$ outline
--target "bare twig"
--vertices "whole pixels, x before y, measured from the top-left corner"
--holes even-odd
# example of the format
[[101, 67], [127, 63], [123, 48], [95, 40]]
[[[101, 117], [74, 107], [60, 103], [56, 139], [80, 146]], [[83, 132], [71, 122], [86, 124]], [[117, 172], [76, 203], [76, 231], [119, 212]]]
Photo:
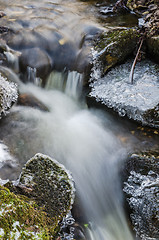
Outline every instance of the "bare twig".
[[144, 38], [142, 38], [140, 42], [140, 44], [135, 58], [130, 72], [129, 79], [129, 83], [130, 81], [132, 85], [133, 83], [133, 78], [135, 66], [140, 52], [143, 42]]

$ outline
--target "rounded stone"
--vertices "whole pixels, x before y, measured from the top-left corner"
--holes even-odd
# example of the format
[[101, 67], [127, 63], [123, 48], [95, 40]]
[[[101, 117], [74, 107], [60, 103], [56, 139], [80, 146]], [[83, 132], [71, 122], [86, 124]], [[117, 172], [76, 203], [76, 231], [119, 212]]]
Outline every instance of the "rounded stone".
[[[74, 201], [74, 183], [72, 177], [65, 167], [49, 157], [45, 155], [38, 153], [32, 158], [27, 162], [21, 173], [18, 186], [23, 192], [27, 196], [35, 199], [39, 206], [44, 207], [45, 211], [47, 212], [49, 216], [53, 217], [57, 216], [57, 219], [62, 220], [63, 216], [64, 218], [70, 210]], [[27, 189], [31, 189], [28, 194]]]
[[29, 67], [33, 69], [36, 69], [36, 76], [41, 78], [41, 79], [45, 80], [47, 76], [48, 76], [51, 71], [52, 67], [52, 62], [48, 54], [44, 51], [43, 51], [39, 48], [29, 48], [31, 49], [27, 49], [23, 50], [21, 55], [19, 59], [19, 63], [20, 69], [23, 73], [26, 73], [27, 72], [27, 68]]

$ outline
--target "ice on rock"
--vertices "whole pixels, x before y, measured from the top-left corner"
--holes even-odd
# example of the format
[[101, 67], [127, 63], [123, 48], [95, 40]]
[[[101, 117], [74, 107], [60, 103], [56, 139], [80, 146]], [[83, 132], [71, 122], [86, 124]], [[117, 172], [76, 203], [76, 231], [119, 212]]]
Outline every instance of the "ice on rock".
[[129, 83], [129, 76], [131, 68], [132, 62], [130, 61], [111, 70], [103, 78], [97, 67], [99, 65], [98, 61], [94, 53], [93, 58], [94, 58], [93, 62], [94, 66], [92, 71], [90, 83], [91, 88], [90, 96], [94, 97], [98, 101], [110, 108], [113, 108], [121, 116], [127, 115], [128, 117], [141, 122], [147, 124], [144, 119], [143, 115], [146, 111], [155, 107], [159, 104], [159, 70], [155, 64], [147, 60], [142, 61], [136, 65], [134, 75], [134, 84]]
[[125, 191], [127, 195], [127, 199], [132, 210], [132, 212], [130, 216], [135, 230], [137, 235], [143, 240], [154, 239], [159, 239], [159, 175], [153, 171], [149, 171], [148, 175], [143, 175], [134, 171], [131, 171], [128, 179], [125, 183], [124, 191]]
[[1, 118], [1, 114], [6, 114], [8, 109], [10, 109], [13, 103], [16, 102], [18, 97], [17, 86], [15, 83], [9, 81], [1, 75], [1, 72], [0, 75], [0, 116]]

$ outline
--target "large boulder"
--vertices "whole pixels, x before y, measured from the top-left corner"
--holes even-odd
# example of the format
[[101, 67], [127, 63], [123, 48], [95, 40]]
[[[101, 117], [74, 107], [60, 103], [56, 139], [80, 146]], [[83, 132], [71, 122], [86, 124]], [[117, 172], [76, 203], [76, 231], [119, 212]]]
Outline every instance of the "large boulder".
[[124, 192], [126, 193], [126, 197], [130, 208], [130, 215], [134, 229], [137, 235], [142, 239], [159, 239], [159, 203], [158, 199], [159, 185], [159, 151], [148, 151], [150, 152], [145, 152], [134, 154], [130, 157], [126, 165], [125, 172], [126, 179], [125, 181]]
[[[47, 77], [51, 71], [52, 67], [52, 61], [48, 54], [44, 51], [39, 48], [29, 48], [31, 49], [27, 49], [23, 50], [21, 55], [19, 59], [19, 63], [21, 72], [27, 74], [27, 78], [29, 78], [29, 71], [28, 67], [35, 69], [36, 73], [36, 77], [38, 77], [42, 79], [43, 81], [43, 85], [45, 85], [45, 81]], [[30, 79], [28, 80], [33, 80], [31, 79]]]

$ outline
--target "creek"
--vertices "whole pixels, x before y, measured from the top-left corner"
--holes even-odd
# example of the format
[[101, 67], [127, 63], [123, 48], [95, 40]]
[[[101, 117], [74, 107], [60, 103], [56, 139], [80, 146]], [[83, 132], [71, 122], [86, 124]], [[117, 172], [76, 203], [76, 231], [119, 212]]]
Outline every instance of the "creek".
[[[124, 198], [122, 190], [122, 183], [120, 174], [128, 153], [132, 152], [136, 145], [139, 148], [147, 148], [158, 143], [158, 138], [151, 138], [151, 141], [140, 132], [135, 124], [128, 121], [127, 123], [120, 121], [110, 113], [95, 108], [89, 109], [88, 108], [82, 93], [83, 76], [81, 72], [83, 67], [83, 62], [87, 61], [91, 55], [91, 41], [94, 35], [105, 27], [106, 23], [106, 16], [103, 24], [103, 11], [107, 11], [111, 13], [111, 7], [114, 1], [107, 1], [107, 9], [101, 4], [95, 6], [85, 2], [56, 0], [52, 1], [45, 0], [39, 1], [32, 1], [18, 0], [14, 2], [7, 0], [5, 2], [0, 0], [2, 10], [6, 13], [7, 17], [3, 19], [1, 25], [6, 25], [14, 29], [17, 33], [14, 39], [11, 38], [10, 46], [18, 51], [25, 49], [29, 46], [35, 47], [40, 47], [54, 56], [54, 61], [55, 69], [49, 76], [45, 88], [38, 86], [39, 82], [35, 73], [32, 79], [35, 82], [20, 83], [19, 88], [21, 93], [30, 93], [39, 99], [50, 110], [46, 112], [24, 106], [13, 106], [9, 115], [2, 119], [0, 125], [0, 138], [3, 142], [0, 144], [1, 162], [5, 159], [11, 164], [9, 169], [2, 169], [0, 172], [0, 177], [13, 179], [17, 178], [25, 162], [35, 154], [40, 152], [54, 158], [66, 166], [72, 173], [77, 191], [82, 207], [85, 220], [89, 225], [87, 238], [91, 240], [131, 240], [136, 239], [135, 235], [129, 225], [129, 221], [124, 209]], [[121, 25], [126, 25], [127, 21], [117, 15], [118, 26], [121, 19]], [[131, 24], [136, 24], [137, 18], [131, 15]], [[110, 25], [111, 18], [116, 19], [109, 14], [107, 25]], [[112, 74], [115, 79], [118, 69]], [[133, 132], [138, 132], [135, 136]], [[145, 71], [144, 67], [141, 71]], [[5, 148], [9, 147], [9, 151]]]

